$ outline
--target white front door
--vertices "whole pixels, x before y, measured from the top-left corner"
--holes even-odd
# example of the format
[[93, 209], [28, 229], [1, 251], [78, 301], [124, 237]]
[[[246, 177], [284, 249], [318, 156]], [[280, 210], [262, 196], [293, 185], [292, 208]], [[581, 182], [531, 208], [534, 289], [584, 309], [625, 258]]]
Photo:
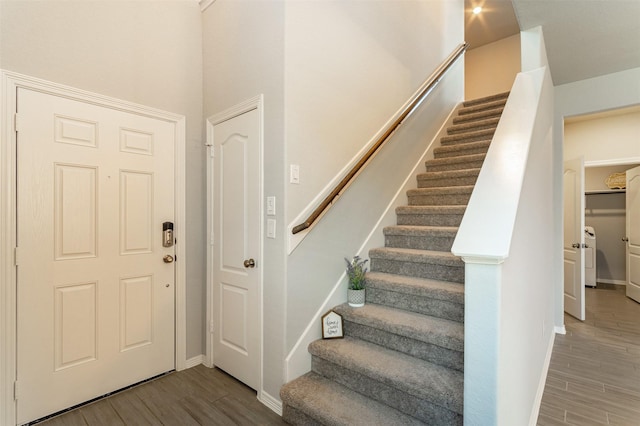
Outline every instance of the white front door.
[[173, 369], [175, 364], [174, 335], [174, 264], [163, 261], [164, 256], [174, 256], [174, 248], [162, 245], [162, 223], [174, 221], [174, 162], [175, 124], [168, 122], [21, 88], [18, 92], [17, 177], [17, 419], [19, 423], [30, 421]]
[[585, 286], [584, 253], [584, 162], [582, 157], [564, 162], [564, 276], [564, 308], [567, 313], [581, 320], [585, 320]]
[[640, 302], [640, 166], [626, 171], [626, 229], [627, 251], [627, 278], [626, 293], [628, 297]]
[[260, 373], [261, 287], [261, 207], [260, 174], [260, 123], [258, 109], [253, 109], [213, 125], [213, 164], [210, 183], [213, 187], [212, 211], [210, 212], [213, 236], [212, 300], [213, 364], [255, 389], [259, 389]]

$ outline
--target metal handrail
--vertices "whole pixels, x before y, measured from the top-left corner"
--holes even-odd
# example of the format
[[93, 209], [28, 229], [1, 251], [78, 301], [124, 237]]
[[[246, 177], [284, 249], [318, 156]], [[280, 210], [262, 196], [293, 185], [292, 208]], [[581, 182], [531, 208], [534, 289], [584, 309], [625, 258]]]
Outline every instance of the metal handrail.
[[361, 170], [364, 166], [385, 143], [397, 129], [417, 108], [429, 94], [449, 69], [465, 51], [469, 45], [463, 41], [443, 62], [425, 81], [420, 88], [408, 102], [408, 105], [402, 110], [400, 114], [378, 139], [374, 144], [322, 202], [303, 223], [297, 225], [292, 229], [292, 233], [296, 234], [311, 227], [319, 218], [332, 204], [335, 200]]

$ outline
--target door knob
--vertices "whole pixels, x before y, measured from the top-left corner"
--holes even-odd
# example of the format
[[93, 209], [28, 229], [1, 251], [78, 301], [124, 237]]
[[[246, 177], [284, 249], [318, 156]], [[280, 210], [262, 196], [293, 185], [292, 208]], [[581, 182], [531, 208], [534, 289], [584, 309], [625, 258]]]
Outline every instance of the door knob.
[[624, 242], [628, 242], [629, 241], [628, 237], [623, 237], [622, 240]]
[[245, 268], [254, 268], [255, 266], [255, 260], [253, 259], [246, 259], [248, 260], [244, 260], [244, 264]]
[[172, 263], [174, 261], [174, 257], [170, 255], [165, 255], [163, 258], [164, 263]]
[[573, 243], [572, 246], [574, 248], [580, 248], [580, 244], [578, 243]]

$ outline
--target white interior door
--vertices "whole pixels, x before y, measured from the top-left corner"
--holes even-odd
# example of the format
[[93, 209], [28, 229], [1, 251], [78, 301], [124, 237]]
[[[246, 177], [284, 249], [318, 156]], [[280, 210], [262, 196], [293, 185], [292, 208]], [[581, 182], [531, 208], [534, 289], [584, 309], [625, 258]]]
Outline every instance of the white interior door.
[[17, 267], [17, 419], [19, 423], [30, 421], [164, 372], [174, 369], [174, 264], [163, 261], [164, 256], [174, 256], [174, 248], [162, 246], [162, 223], [174, 221], [174, 161], [175, 125], [168, 122], [20, 88], [18, 92]]
[[626, 226], [627, 252], [627, 278], [626, 293], [628, 297], [640, 302], [640, 167], [636, 167], [626, 172]]
[[584, 161], [582, 157], [564, 162], [564, 288], [564, 308], [567, 313], [581, 320], [585, 320], [585, 295], [584, 244], [584, 210], [585, 206], [584, 189]]
[[212, 212], [213, 252], [212, 292], [213, 296], [213, 364], [255, 389], [259, 389], [260, 372], [261, 288], [261, 206], [260, 173], [260, 119], [256, 108], [242, 114], [213, 125], [213, 171], [211, 175], [213, 190]]

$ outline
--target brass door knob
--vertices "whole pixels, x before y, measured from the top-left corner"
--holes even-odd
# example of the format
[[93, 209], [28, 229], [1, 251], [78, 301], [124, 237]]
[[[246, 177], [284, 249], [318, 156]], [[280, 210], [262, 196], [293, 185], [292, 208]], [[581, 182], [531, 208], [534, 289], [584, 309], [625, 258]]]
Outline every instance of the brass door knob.
[[244, 264], [245, 268], [254, 268], [255, 266], [255, 260], [253, 259], [248, 259], [244, 261]]
[[174, 262], [174, 257], [170, 255], [165, 255], [163, 258], [164, 263], [170, 263]]

